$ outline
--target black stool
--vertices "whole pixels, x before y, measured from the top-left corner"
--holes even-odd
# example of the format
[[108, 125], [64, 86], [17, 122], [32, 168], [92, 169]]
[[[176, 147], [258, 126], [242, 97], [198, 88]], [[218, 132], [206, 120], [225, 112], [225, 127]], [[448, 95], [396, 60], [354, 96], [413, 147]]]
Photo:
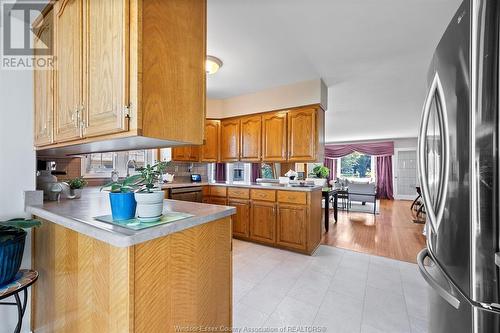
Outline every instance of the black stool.
[[[16, 302], [0, 302], [0, 305], [12, 305], [17, 306], [18, 312], [18, 322], [15, 329], [14, 333], [18, 333], [21, 331], [22, 321], [24, 314], [26, 310], [27, 298], [27, 288], [33, 284], [38, 278], [38, 272], [33, 270], [21, 269], [16, 275], [15, 279], [11, 282], [3, 286], [0, 286], [0, 300], [4, 299], [11, 296], [14, 296]], [[22, 304], [19, 295], [23, 291], [23, 301]]]

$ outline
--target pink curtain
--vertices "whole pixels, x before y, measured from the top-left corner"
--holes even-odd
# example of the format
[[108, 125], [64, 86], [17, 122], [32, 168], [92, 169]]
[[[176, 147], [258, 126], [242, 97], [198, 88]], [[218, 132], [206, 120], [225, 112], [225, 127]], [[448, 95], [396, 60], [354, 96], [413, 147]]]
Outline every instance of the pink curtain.
[[226, 164], [224, 163], [216, 163], [215, 166], [215, 181], [220, 182], [225, 182], [226, 180]]
[[252, 163], [251, 168], [251, 182], [256, 182], [257, 178], [260, 178], [261, 176], [261, 164], [259, 163]]
[[324, 166], [325, 166], [330, 169], [330, 173], [328, 179], [328, 183], [331, 181], [336, 179], [336, 160], [331, 158], [325, 158], [324, 161]]
[[350, 154], [356, 151], [362, 153], [374, 156], [385, 156], [394, 154], [394, 142], [390, 141], [390, 142], [359, 143], [347, 144], [329, 144], [325, 145], [325, 157], [330, 158], [339, 158]]
[[377, 185], [376, 183], [377, 191], [377, 198], [388, 199], [393, 200], [393, 185], [392, 180], [393, 182], [392, 171], [392, 156], [380, 156], [376, 158], [377, 164]]

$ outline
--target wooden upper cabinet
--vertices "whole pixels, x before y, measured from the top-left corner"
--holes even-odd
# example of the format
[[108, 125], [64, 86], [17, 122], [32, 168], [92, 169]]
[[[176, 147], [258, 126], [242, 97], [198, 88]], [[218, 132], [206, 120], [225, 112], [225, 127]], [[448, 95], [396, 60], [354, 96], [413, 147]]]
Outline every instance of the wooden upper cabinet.
[[238, 161], [240, 157], [240, 119], [225, 119], [221, 121], [221, 134], [220, 157], [222, 162], [231, 162]]
[[198, 146], [184, 146], [182, 147], [176, 147], [172, 148], [172, 161], [176, 161], [197, 162], [200, 161], [200, 147]]
[[298, 162], [313, 161], [317, 160], [316, 153], [317, 137], [316, 108], [303, 108], [289, 111], [288, 116], [288, 161], [296, 161]]
[[82, 113], [83, 109], [82, 104], [82, 0], [62, 0], [54, 3], [55, 47], [55, 106], [54, 110], [55, 118], [55, 142], [62, 142], [79, 139], [82, 135], [81, 130]]
[[[37, 109], [37, 140], [35, 144], [40, 152], [53, 156], [128, 149], [167, 147], [174, 143], [202, 146], [204, 138], [206, 90], [205, 60], [206, 56], [206, 0], [165, 1], [161, 0], [136, 1], [124, 0], [60, 0], [53, 2], [55, 59], [54, 76], [54, 143], [50, 144], [47, 134], [43, 133], [46, 121], [44, 110]], [[45, 78], [37, 77], [35, 81], [35, 94], [49, 96], [41, 86]], [[193, 149], [190, 159], [200, 159], [202, 153]]]
[[201, 149], [202, 159], [203, 162], [217, 162], [219, 159], [219, 154], [220, 132], [220, 120], [211, 120], [207, 119], [205, 123], [205, 140], [204, 144]]
[[84, 30], [86, 58], [85, 97], [85, 133], [87, 137], [113, 133], [125, 130], [128, 123], [129, 88], [128, 84], [129, 68], [129, 24], [128, 20], [129, 14], [129, 0], [114, 0], [110, 1], [94, 0], [85, 0], [84, 5]]
[[[53, 143], [53, 71], [45, 69], [34, 69], [34, 128], [35, 131], [34, 136], [35, 145], [41, 146]], [[53, 11], [51, 9], [42, 17], [34, 23], [33, 28], [35, 34], [34, 45], [35, 50], [34, 55], [36, 59], [39, 55], [37, 49], [43, 49], [46, 47], [53, 48]]]
[[250, 116], [241, 118], [241, 155], [240, 160], [250, 162], [257, 162], [261, 160], [262, 118], [261, 114], [254, 116]]
[[287, 158], [287, 112], [276, 112], [262, 115], [262, 161], [285, 161]]

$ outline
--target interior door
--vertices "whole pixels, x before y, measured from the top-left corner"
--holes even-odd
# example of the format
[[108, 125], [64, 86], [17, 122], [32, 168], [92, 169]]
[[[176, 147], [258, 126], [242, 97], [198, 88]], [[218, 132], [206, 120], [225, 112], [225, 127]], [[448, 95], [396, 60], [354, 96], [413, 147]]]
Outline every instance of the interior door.
[[417, 149], [401, 149], [395, 151], [395, 157], [394, 161], [395, 171], [394, 180], [395, 198], [401, 200], [413, 200], [417, 196], [416, 192], [417, 180]]
[[128, 37], [128, 4], [129, 0], [87, 0], [85, 4], [85, 28], [84, 33], [86, 44], [86, 113], [85, 136], [93, 136], [113, 133], [125, 130], [128, 123], [128, 74], [129, 65], [128, 60]]

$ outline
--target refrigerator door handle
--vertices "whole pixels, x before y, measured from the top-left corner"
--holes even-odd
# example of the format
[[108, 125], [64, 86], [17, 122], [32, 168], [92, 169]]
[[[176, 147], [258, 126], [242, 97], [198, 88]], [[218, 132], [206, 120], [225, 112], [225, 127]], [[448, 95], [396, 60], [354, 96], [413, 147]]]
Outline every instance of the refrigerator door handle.
[[[418, 141], [418, 168], [424, 204], [426, 208], [426, 213], [429, 219], [433, 231], [437, 233], [439, 225], [441, 221], [444, 212], [447, 192], [449, 171], [449, 154], [448, 125], [446, 103], [444, 95], [444, 91], [438, 73], [436, 72], [424, 104], [423, 112], [420, 127]], [[430, 200], [430, 192], [428, 184], [426, 180], [428, 176], [425, 171], [426, 169], [424, 164], [426, 152], [425, 139], [427, 134], [428, 122], [434, 96], [438, 97], [437, 101], [440, 106], [436, 108], [439, 111], [438, 116], [441, 130], [442, 148], [443, 150], [442, 155], [443, 159], [441, 181], [438, 192], [439, 196], [437, 199], [437, 207], [435, 208]]]
[[456, 292], [469, 304], [473, 307], [479, 310], [486, 311], [500, 316], [500, 304], [475, 301], [471, 299], [457, 286], [454, 283], [449, 277], [441, 268], [439, 264], [432, 257], [427, 248], [425, 248], [417, 255], [417, 262], [420, 273], [426, 281], [438, 294], [440, 296], [452, 306], [457, 309], [459, 308], [461, 303], [459, 299], [441, 286], [432, 276], [427, 270], [424, 264], [425, 257], [428, 257], [432, 261]]
[[419, 270], [421, 274], [426, 281], [438, 294], [440, 296], [452, 306], [457, 309], [460, 307], [460, 300], [442, 287], [432, 276], [427, 270], [424, 264], [424, 259], [427, 257], [434, 262], [428, 252], [428, 248], [424, 248], [417, 256], [417, 262]]

